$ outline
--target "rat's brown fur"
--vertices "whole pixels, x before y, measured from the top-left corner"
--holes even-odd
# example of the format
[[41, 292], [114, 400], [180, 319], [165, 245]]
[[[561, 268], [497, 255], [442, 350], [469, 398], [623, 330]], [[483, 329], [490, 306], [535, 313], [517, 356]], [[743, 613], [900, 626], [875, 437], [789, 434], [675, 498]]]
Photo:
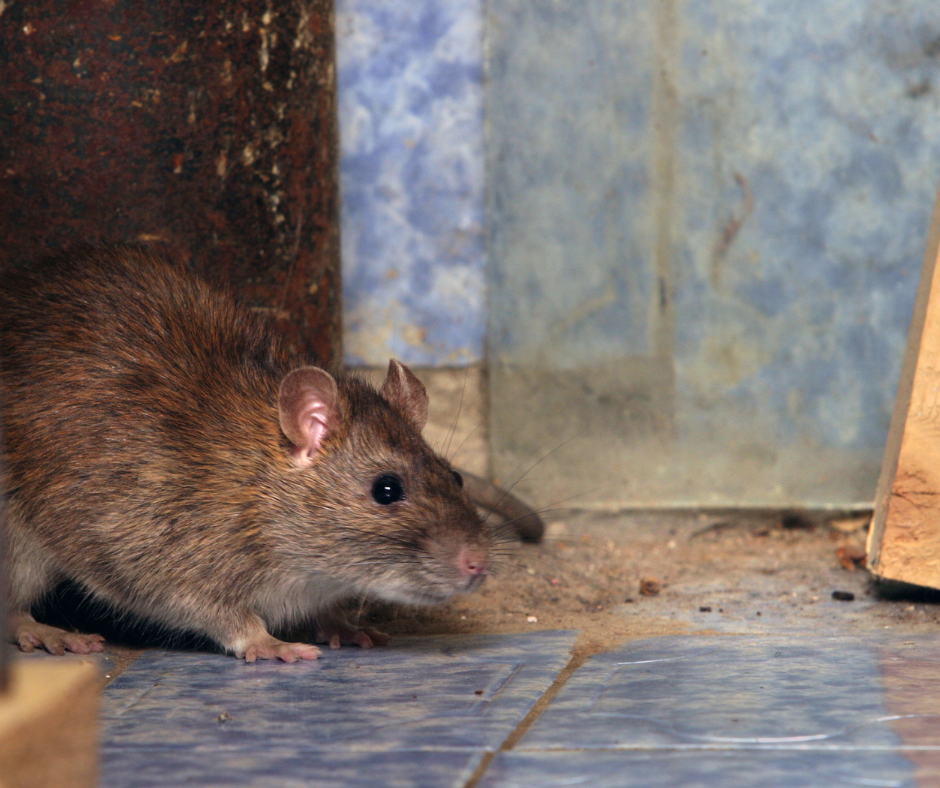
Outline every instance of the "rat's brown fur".
[[[79, 251], [0, 281], [0, 350], [8, 500], [9, 581], [13, 624], [22, 645], [81, 651], [101, 648], [94, 638], [49, 641], [28, 615], [29, 608], [60, 579], [71, 579], [114, 606], [171, 626], [209, 635], [228, 650], [251, 659], [256, 657], [311, 658], [316, 648], [277, 641], [266, 630], [317, 616], [323, 629], [327, 610], [339, 599], [367, 593], [395, 602], [436, 602], [478, 585], [483, 575], [461, 571], [462, 554], [484, 561], [490, 547], [487, 532], [449, 467], [420, 437], [420, 420], [406, 390], [414, 378], [393, 361], [404, 383], [386, 383], [385, 397], [356, 377], [336, 373], [336, 414], [310, 468], [292, 463], [292, 446], [279, 425], [278, 397], [281, 380], [298, 365], [263, 320], [144, 248]], [[405, 480], [406, 499], [384, 507], [371, 498], [372, 481], [390, 472]], [[379, 637], [350, 636], [365, 646]]]

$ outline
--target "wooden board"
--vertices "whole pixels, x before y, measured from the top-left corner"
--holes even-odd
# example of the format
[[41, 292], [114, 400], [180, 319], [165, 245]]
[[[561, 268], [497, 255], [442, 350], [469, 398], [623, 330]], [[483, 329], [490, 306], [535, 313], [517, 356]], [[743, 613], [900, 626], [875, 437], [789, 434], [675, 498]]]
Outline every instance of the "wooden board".
[[68, 786], [72, 788], [94, 788], [97, 774], [97, 711], [100, 688], [99, 673], [95, 664], [64, 659], [16, 660], [11, 671], [9, 691], [0, 696], [0, 788], [45, 788], [49, 786]]
[[910, 332], [876, 497], [874, 517], [868, 540], [868, 560], [870, 571], [881, 577], [940, 589], [940, 272], [936, 263], [940, 250], [940, 198], [939, 194], [934, 210]]

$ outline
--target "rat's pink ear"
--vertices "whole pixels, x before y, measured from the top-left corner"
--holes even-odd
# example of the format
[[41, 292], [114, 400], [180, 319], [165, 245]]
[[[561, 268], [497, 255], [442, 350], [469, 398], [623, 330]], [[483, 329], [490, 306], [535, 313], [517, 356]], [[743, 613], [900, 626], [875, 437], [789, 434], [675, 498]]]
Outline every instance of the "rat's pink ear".
[[339, 418], [338, 395], [336, 382], [330, 374], [316, 367], [305, 367], [290, 372], [281, 382], [278, 401], [280, 427], [295, 449], [291, 457], [297, 467], [303, 468], [311, 466], [326, 436], [336, 429]]
[[424, 385], [420, 381], [411, 371], [397, 360], [391, 359], [389, 365], [387, 375], [380, 392], [385, 399], [404, 413], [418, 430], [422, 430], [427, 421], [429, 401]]

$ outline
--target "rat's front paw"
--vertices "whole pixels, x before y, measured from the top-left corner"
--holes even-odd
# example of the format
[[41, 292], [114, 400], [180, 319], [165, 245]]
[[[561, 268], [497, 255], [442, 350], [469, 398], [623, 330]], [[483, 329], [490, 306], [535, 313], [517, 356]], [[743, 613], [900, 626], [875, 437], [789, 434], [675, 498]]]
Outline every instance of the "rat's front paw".
[[259, 659], [277, 659], [290, 663], [300, 660], [311, 660], [319, 658], [321, 651], [315, 645], [300, 643], [288, 643], [277, 639], [269, 635], [266, 639], [249, 644], [242, 650], [236, 651], [236, 656], [243, 657], [247, 663], [252, 663]]
[[390, 640], [389, 636], [369, 627], [361, 628], [355, 627], [340, 619], [327, 619], [322, 621], [318, 621], [315, 639], [316, 643], [327, 643], [331, 649], [338, 649], [343, 645], [357, 645], [363, 648], [369, 648], [386, 645]]

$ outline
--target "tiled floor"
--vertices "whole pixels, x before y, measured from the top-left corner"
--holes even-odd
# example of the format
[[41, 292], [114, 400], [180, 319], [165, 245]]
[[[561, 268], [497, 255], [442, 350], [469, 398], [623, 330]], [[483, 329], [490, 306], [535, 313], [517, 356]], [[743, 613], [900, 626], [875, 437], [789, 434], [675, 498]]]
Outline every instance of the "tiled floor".
[[[127, 666], [127, 652], [115, 647], [100, 657], [104, 673], [115, 677], [103, 691], [102, 788], [137, 788], [190, 786], [331, 787], [542, 788], [593, 786], [600, 788], [748, 788], [858, 786], [940, 787], [940, 625], [936, 596], [918, 603], [885, 598], [869, 588], [863, 571], [845, 571], [830, 556], [812, 563], [808, 545], [828, 556], [838, 544], [825, 531], [737, 537], [732, 529], [680, 564], [668, 565], [669, 547], [652, 553], [647, 565], [660, 566], [670, 585], [662, 594], [614, 605], [610, 616], [638, 633], [615, 650], [577, 663], [570, 658], [578, 632], [549, 631], [510, 635], [398, 637], [385, 649], [328, 651], [315, 663], [253, 663], [191, 649], [147, 649]], [[661, 537], [685, 545], [707, 539], [695, 530]], [[574, 619], [590, 638], [602, 617]], [[809, 563], [790, 573], [783, 557], [805, 555]], [[833, 589], [853, 592], [852, 603], [832, 599]], [[692, 561], [709, 559], [708, 569], [695, 573]], [[796, 546], [790, 554], [780, 547], [789, 539]]]
[[319, 661], [295, 664], [259, 663], [250, 665], [227, 657], [186, 653], [148, 652], [106, 688], [104, 709], [103, 784], [114, 788], [179, 785], [224, 786], [465, 785], [485, 754], [496, 752], [567, 663], [575, 632], [543, 632], [521, 637], [497, 636], [399, 639], [390, 647], [366, 652], [352, 648], [329, 652]]
[[792, 632], [781, 635], [761, 633], [666, 637], [633, 642], [616, 651], [594, 657], [576, 671], [512, 749], [502, 746], [568, 661], [575, 632], [544, 632], [525, 635], [401, 639], [389, 648], [367, 652], [346, 648], [309, 664], [246, 664], [224, 656], [148, 651], [105, 690], [102, 785], [124, 788], [135, 786], [466, 786], [473, 776], [480, 788], [519, 786], [732, 786], [934, 786], [940, 761], [940, 635], [874, 631], [856, 634]]
[[599, 786], [828, 786], [832, 785], [911, 786], [919, 784], [917, 765], [910, 755], [940, 754], [940, 636], [901, 641], [896, 637], [808, 636], [763, 637], [721, 636], [660, 638], [632, 644], [613, 653], [597, 656], [574, 675], [513, 751], [499, 753], [481, 786], [544, 786], [589, 784]]

